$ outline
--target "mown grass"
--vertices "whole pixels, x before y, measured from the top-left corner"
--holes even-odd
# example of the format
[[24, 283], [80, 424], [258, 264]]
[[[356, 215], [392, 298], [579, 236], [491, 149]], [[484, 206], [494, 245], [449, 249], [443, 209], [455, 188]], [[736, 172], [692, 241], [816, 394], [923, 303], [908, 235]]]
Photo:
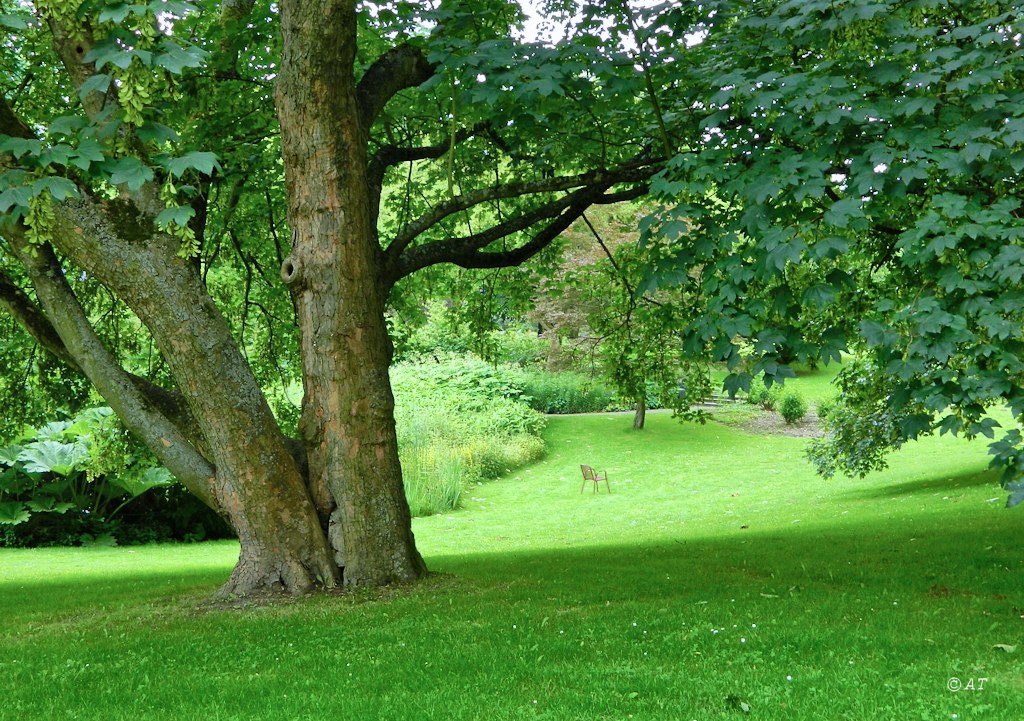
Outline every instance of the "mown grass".
[[[664, 414], [651, 414], [648, 429], [637, 434], [628, 414], [550, 419], [548, 459], [469, 493], [466, 510], [417, 520], [416, 535], [435, 576], [414, 588], [304, 599], [288, 604], [222, 609], [205, 601], [227, 574], [237, 549], [228, 543], [124, 549], [0, 550], [1, 719], [684, 719], [989, 719], [1024, 719], [1024, 598], [1019, 538], [1024, 516], [1004, 509], [982, 446], [944, 438], [917, 443], [895, 458], [891, 470], [864, 481], [818, 481], [799, 457], [802, 439], [758, 436], [717, 424], [680, 426]], [[609, 471], [613, 493], [580, 492], [579, 462]], [[948, 691], [949, 678], [975, 679], [975, 690]]]

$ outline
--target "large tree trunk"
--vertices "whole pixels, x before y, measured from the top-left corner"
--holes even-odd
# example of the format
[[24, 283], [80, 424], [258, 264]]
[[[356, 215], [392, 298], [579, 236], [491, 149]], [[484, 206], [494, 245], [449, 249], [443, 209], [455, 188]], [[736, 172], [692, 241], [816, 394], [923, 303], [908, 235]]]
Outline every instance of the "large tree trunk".
[[393, 401], [388, 375], [392, 351], [383, 316], [387, 288], [368, 184], [365, 128], [361, 127], [353, 68], [355, 49], [355, 3], [350, 0], [286, 0], [282, 5], [283, 57], [276, 95], [289, 200], [289, 215], [294, 246], [282, 269], [282, 278], [289, 284], [298, 309], [305, 390], [300, 428], [309, 458], [310, 487], [321, 517], [330, 515], [332, 544], [346, 586], [377, 585], [419, 578], [426, 568], [415, 546], [399, 463]]
[[[156, 213], [145, 192], [134, 198], [102, 202], [85, 199], [62, 204], [52, 239], [77, 263], [122, 298], [148, 327], [191, 411], [201, 433], [204, 450], [216, 473], [211, 487], [218, 507], [225, 514], [241, 541], [240, 559], [222, 592], [239, 594], [267, 588], [303, 593], [318, 583], [333, 585], [339, 575], [301, 475], [261, 391], [226, 322], [207, 293], [193, 264], [176, 256], [177, 240], [155, 233], [137, 220]], [[64, 312], [62, 308], [46, 308], [53, 318]]]

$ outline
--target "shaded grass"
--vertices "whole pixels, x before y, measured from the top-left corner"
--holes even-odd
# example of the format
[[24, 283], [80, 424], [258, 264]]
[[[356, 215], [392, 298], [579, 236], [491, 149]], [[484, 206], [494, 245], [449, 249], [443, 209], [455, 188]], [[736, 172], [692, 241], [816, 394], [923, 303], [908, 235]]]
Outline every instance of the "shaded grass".
[[[1024, 719], [1024, 667], [1020, 655], [992, 648], [1024, 640], [1019, 541], [1022, 516], [1003, 510], [981, 445], [936, 438], [908, 447], [889, 471], [864, 481], [818, 481], [799, 459], [801, 439], [756, 436], [715, 424], [681, 427], [664, 415], [652, 415], [644, 432], [633, 432], [627, 415], [551, 419], [548, 460], [468, 493], [467, 510], [416, 521], [417, 538], [436, 576], [411, 589], [311, 598], [280, 606], [219, 610], [201, 602], [226, 575], [238, 549], [232, 544], [124, 549], [62, 549], [0, 552], [2, 719], [728, 719], [745, 717], [763, 719]], [[613, 493], [579, 493], [581, 462], [610, 471]], [[951, 693], [945, 685], [951, 677], [989, 679], [983, 691]]]

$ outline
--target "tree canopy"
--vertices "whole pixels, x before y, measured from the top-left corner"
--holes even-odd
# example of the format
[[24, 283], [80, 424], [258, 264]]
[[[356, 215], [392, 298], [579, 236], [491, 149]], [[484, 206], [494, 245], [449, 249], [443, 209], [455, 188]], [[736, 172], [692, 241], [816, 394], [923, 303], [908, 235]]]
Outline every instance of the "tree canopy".
[[[698, 117], [703, 137], [698, 145], [673, 157], [654, 188], [672, 207], [648, 230], [676, 238], [676, 252], [653, 274], [660, 283], [697, 284], [706, 303], [689, 327], [691, 345], [710, 348], [735, 369], [741, 339], [753, 338], [757, 361], [751, 372], [781, 379], [787, 372], [779, 357], [838, 359], [848, 349], [872, 359], [846, 371], [846, 398], [859, 411], [847, 419], [862, 430], [857, 444], [848, 435], [841, 447], [850, 470], [862, 473], [883, 463], [884, 451], [932, 430], [995, 437], [999, 424], [988, 411], [1006, 405], [1017, 419], [1024, 410], [1022, 299], [1024, 220], [1021, 173], [1024, 168], [1024, 25], [1015, 2], [811, 2], [715, 4], [715, 18], [729, 30], [708, 35], [699, 77], [683, 101]], [[991, 451], [1012, 479], [1024, 470], [1020, 431], [1013, 427], [1000, 430]], [[751, 375], [746, 370], [729, 379], [733, 390], [749, 385]]]
[[[1020, 19], [1013, 3], [853, 0], [841, 2], [576, 3], [548, 0], [542, 8], [566, 28], [558, 43], [525, 42], [520, 6], [507, 0], [370, 3], [330, 0], [123, 3], [119, 0], [4, 2], [0, 23], [14, 31], [0, 47], [0, 302], [30, 337], [64, 367], [53, 379], [86, 378], [124, 422], [195, 495], [228, 518], [241, 541], [241, 557], [225, 592], [380, 584], [422, 576], [403, 491], [388, 370], [393, 351], [385, 314], [445, 264], [468, 269], [507, 269], [537, 257], [591, 207], [658, 195], [667, 209], [644, 225], [658, 260], [626, 309], [655, 284], [680, 285], [691, 303], [685, 353], [696, 358], [708, 353], [737, 369], [741, 343], [752, 342], [756, 363], [729, 381], [735, 391], [757, 373], [783, 378], [786, 358], [837, 357], [845, 349], [862, 351], [874, 362], [858, 366], [878, 391], [860, 398], [893, 420], [871, 448], [886, 448], [930, 430], [994, 434], [989, 408], [1005, 402], [1018, 418], [1024, 407], [1020, 354], [1022, 108]], [[1014, 472], [1024, 467], [1018, 430], [1008, 429], [993, 448]], [[301, 378], [302, 417], [288, 419], [282, 396]]]

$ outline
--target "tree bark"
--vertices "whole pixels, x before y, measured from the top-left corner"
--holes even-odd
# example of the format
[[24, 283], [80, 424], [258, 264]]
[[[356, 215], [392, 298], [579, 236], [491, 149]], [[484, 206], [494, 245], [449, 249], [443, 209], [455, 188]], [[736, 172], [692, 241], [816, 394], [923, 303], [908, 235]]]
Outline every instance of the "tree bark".
[[[52, 233], [53, 241], [79, 265], [123, 299], [149, 329], [194, 417], [216, 472], [211, 488], [217, 505], [229, 519], [241, 542], [240, 559], [222, 593], [241, 594], [263, 589], [281, 589], [297, 593], [308, 591], [316, 584], [333, 585], [339, 577], [319, 520], [311, 503], [303, 479], [261, 391], [220, 312], [206, 292], [192, 263], [177, 256], [178, 241], [155, 232], [144, 220], [155, 214], [144, 192], [133, 197], [100, 202], [85, 198], [57, 205], [57, 221]], [[60, 308], [46, 309], [55, 317], [66, 311]], [[116, 393], [106, 398], [114, 403]]]
[[646, 398], [644, 395], [640, 395], [637, 399], [636, 409], [634, 418], [633, 427], [636, 430], [641, 430], [645, 427], [646, 409], [647, 411]]
[[283, 58], [276, 92], [293, 240], [292, 252], [282, 266], [282, 277], [289, 286], [298, 310], [305, 392], [300, 430], [307, 449], [311, 491], [319, 513], [330, 517], [330, 540], [346, 586], [380, 585], [419, 578], [427, 570], [415, 546], [398, 455], [393, 399], [388, 374], [392, 350], [383, 315], [388, 286], [382, 275], [382, 258], [367, 178], [366, 135], [353, 70], [356, 45], [355, 3], [351, 0], [286, 0], [282, 5]]

